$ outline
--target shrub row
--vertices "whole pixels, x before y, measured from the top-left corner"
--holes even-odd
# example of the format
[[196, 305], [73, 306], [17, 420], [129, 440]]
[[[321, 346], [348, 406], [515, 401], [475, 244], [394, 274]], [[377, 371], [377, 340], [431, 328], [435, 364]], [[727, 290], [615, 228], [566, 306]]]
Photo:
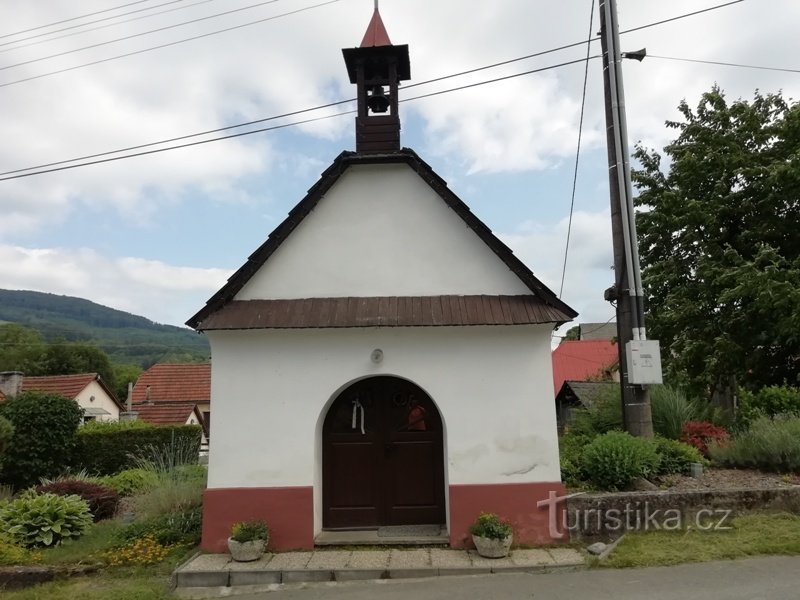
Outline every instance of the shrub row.
[[749, 429], [740, 433], [726, 442], [708, 446], [710, 455], [715, 462], [723, 466], [742, 468], [755, 468], [769, 471], [786, 472], [800, 472], [800, 417], [780, 416], [773, 419], [766, 417], [761, 417], [752, 422]]
[[155, 426], [137, 421], [118, 423], [103, 423], [89, 424], [81, 428], [77, 433], [74, 453], [73, 466], [100, 475], [112, 475], [121, 471], [137, 467], [137, 457], [145, 453], [152, 453], [160, 448], [179, 447], [188, 450], [187, 454], [199, 455], [201, 439], [201, 427], [194, 425], [170, 426]]

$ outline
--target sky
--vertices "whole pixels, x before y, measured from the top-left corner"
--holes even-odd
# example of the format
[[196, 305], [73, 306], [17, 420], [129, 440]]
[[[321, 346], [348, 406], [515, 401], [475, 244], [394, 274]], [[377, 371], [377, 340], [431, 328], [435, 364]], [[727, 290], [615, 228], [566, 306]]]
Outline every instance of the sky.
[[[359, 45], [373, 10], [373, 0], [99, 0], [31, 2], [27, 0], [0, 0], [0, 288], [33, 290], [81, 297], [167, 324], [183, 325], [262, 242], [342, 150], [354, 150], [352, 105], [344, 104], [220, 133], [182, 140], [188, 142], [326, 116], [321, 120], [155, 154], [18, 178], [2, 179], [35, 171], [18, 170], [170, 139], [280, 115], [353, 98], [340, 49]], [[393, 44], [409, 44], [412, 79], [401, 87], [402, 145], [414, 149], [506, 244], [556, 293], [560, 292], [575, 167], [585, 63], [546, 68], [587, 57], [587, 44], [411, 88], [418, 83], [592, 39], [589, 56], [600, 55], [598, 7], [590, 27], [591, 0], [495, 0], [491, 2], [382, 0], [379, 8]], [[659, 150], [676, 134], [664, 121], [680, 119], [676, 108], [683, 98], [692, 106], [716, 83], [730, 99], [752, 99], [755, 90], [799, 97], [800, 73], [694, 63], [655, 57], [669, 57], [791, 69], [800, 69], [800, 3], [795, 0], [746, 0], [712, 11], [621, 35], [622, 50], [647, 48], [648, 58], [622, 64], [630, 142]], [[576, 322], [606, 322], [615, 314], [602, 293], [613, 281], [601, 61], [590, 59], [569, 250], [561, 298], [580, 313]], [[721, 0], [617, 0], [622, 31], [725, 3]], [[540, 72], [413, 101], [416, 96], [542, 68]]]

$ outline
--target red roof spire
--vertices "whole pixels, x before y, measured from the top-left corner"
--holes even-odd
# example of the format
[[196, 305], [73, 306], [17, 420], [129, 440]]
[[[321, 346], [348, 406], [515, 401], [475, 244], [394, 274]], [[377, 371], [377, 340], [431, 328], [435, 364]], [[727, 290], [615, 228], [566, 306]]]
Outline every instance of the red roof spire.
[[375, 0], [375, 9], [360, 46], [361, 47], [392, 46], [391, 42], [379, 12], [378, 4], [378, 0]]

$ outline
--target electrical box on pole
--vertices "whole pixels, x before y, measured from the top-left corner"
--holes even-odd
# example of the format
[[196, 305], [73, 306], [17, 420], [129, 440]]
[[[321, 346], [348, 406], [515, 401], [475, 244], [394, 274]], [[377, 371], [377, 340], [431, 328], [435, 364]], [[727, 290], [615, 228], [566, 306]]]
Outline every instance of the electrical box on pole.
[[628, 382], [637, 385], [659, 384], [663, 383], [659, 344], [657, 340], [631, 340], [625, 346], [628, 369]]

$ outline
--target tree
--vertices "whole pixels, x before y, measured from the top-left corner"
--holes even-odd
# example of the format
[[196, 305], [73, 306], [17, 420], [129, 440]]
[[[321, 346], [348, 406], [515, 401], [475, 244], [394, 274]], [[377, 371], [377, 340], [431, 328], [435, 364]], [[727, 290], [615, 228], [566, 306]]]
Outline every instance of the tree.
[[36, 374], [41, 375], [59, 375], [83, 373], [98, 373], [107, 385], [113, 390], [115, 385], [115, 376], [110, 360], [103, 350], [90, 343], [78, 343], [56, 342], [48, 345], [43, 355], [41, 366]]
[[59, 395], [36, 392], [26, 392], [9, 399], [0, 406], [0, 415], [10, 421], [13, 426], [13, 435], [4, 456], [1, 476], [2, 480], [18, 489], [37, 483], [41, 477], [52, 477], [58, 475], [69, 463], [75, 442], [75, 435], [83, 416], [83, 410], [74, 401]]
[[573, 341], [580, 340], [580, 325], [575, 325], [566, 331], [564, 338], [565, 341]]
[[800, 210], [800, 104], [787, 102], [778, 94], [755, 94], [753, 101], [739, 100], [729, 103], [718, 87], [704, 94], [694, 112], [684, 100], [678, 107], [683, 119], [666, 123], [678, 132], [677, 138], [663, 149], [668, 162], [662, 170], [662, 156], [638, 145], [634, 154], [642, 168], [633, 172], [640, 210], [637, 218], [643, 279], [648, 297], [648, 329], [653, 338], [661, 339], [662, 355], [672, 376], [684, 376], [694, 391], [712, 395], [739, 385], [755, 388], [787, 381], [797, 386], [800, 361], [800, 236], [796, 231]]
[[0, 371], [19, 371], [30, 373], [37, 371], [46, 347], [41, 334], [36, 331], [14, 323], [0, 324]]
[[114, 391], [118, 399], [124, 403], [127, 398], [129, 382], [135, 383], [143, 371], [139, 366], [135, 365], [114, 363], [112, 367], [116, 384]]

